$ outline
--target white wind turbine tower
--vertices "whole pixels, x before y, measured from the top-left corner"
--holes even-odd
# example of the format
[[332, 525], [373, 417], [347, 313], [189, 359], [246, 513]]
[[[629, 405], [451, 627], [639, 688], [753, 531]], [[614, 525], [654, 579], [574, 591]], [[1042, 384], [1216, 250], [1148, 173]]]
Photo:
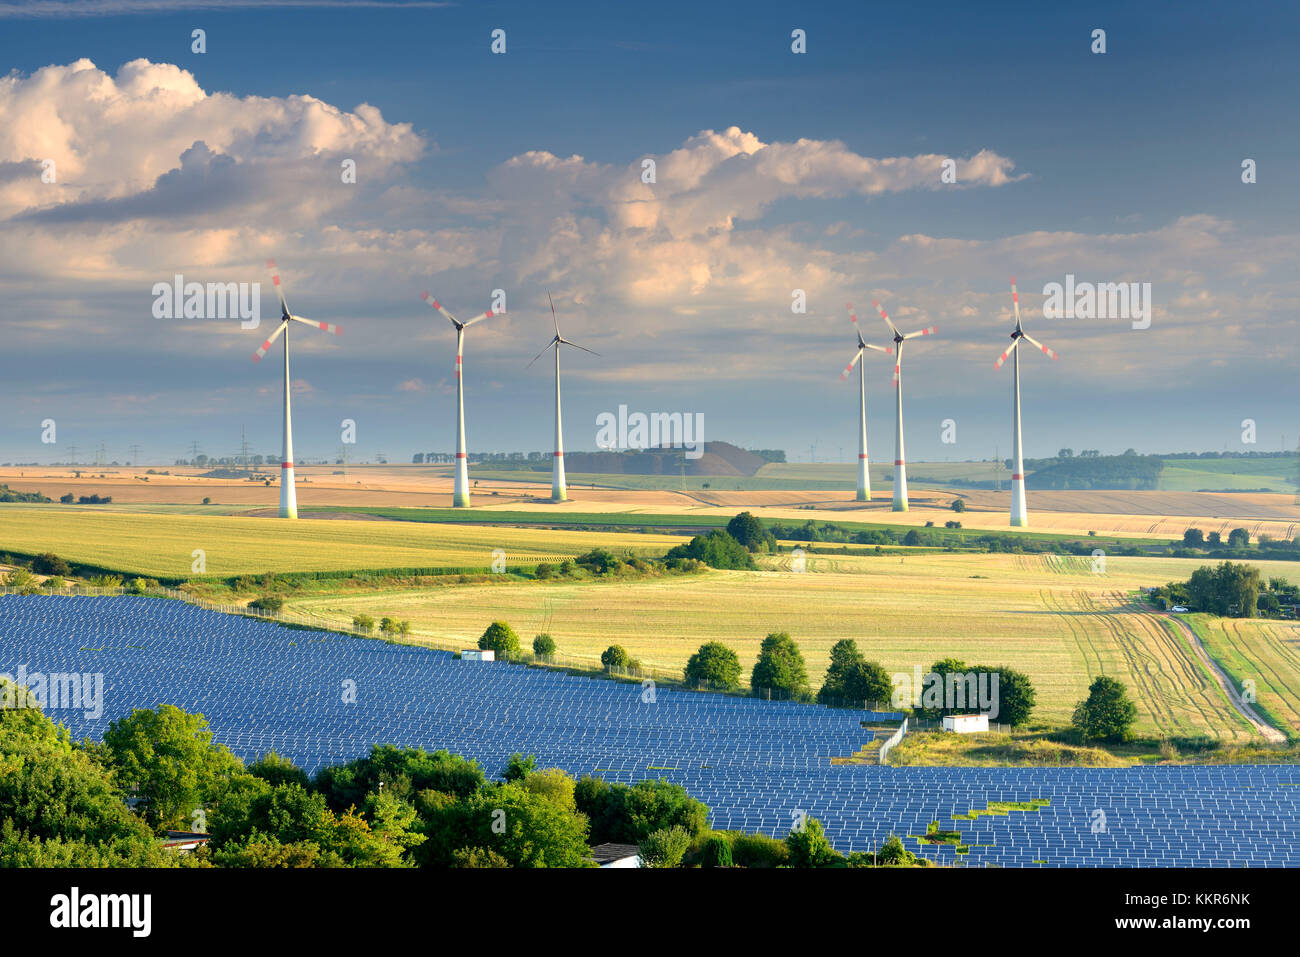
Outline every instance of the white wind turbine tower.
[[1018, 293], [1015, 281], [1012, 276], [1011, 285], [1015, 322], [1015, 329], [1011, 335], [1012, 343], [995, 362], [995, 370], [1000, 368], [1009, 356], [1014, 354], [1013, 373], [1013, 463], [1010, 525], [1024, 527], [1029, 525], [1026, 504], [1022, 447], [1020, 399], [1020, 367], [1018, 347], [1022, 341], [1027, 341], [1054, 360], [1059, 358], [1055, 352], [1027, 335], [1022, 328], [1018, 302]]
[[553, 304], [549, 292], [548, 298], [553, 316], [555, 335], [547, 347], [530, 361], [529, 367], [548, 350], [553, 348], [555, 352], [555, 445], [553, 457], [553, 467], [552, 500], [557, 502], [567, 500], [563, 451], [559, 354], [561, 345], [567, 345], [598, 356], [600, 355], [561, 336]]
[[475, 323], [498, 314], [490, 310], [462, 323], [454, 317], [426, 291], [421, 296], [429, 305], [443, 315], [455, 327], [457, 335], [457, 350], [455, 372], [457, 383], [458, 405], [456, 466], [453, 501], [454, 507], [470, 507], [468, 480], [464, 416], [464, 394], [462, 369], [463, 361], [464, 330]]
[[903, 344], [906, 340], [933, 334], [937, 331], [934, 326], [903, 335], [894, 325], [878, 302], [873, 300], [873, 304], [892, 332], [895, 345], [896, 359], [893, 381], [896, 392], [896, 448], [894, 471], [892, 511], [908, 511], [908, 506], [903, 421], [901, 374], [901, 360]]
[[289, 337], [286, 330], [292, 320], [336, 334], [341, 334], [341, 327], [292, 314], [287, 306], [278, 269], [273, 260], [268, 260], [266, 266], [270, 269], [282, 312], [280, 324], [256, 351], [252, 358], [254, 362], [260, 362], [278, 336], [284, 335], [283, 434], [281, 464], [279, 517], [297, 519], [290, 406], [291, 384], [289, 366]]
[[[869, 463], [865, 409], [865, 362], [859, 367], [860, 379], [860, 416], [857, 497], [857, 501], [870, 501]], [[858, 345], [856, 353], [841, 375], [841, 381], [845, 380], [854, 367], [862, 358], [864, 351], [869, 349], [887, 354], [892, 352], [891, 348], [872, 345], [865, 342], [861, 334], [857, 316], [851, 304], [845, 304], [855, 328]]]

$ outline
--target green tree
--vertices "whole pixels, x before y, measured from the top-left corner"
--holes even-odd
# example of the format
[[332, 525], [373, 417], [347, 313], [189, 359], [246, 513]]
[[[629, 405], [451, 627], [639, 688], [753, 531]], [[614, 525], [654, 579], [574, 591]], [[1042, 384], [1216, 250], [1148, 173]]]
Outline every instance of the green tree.
[[692, 836], [681, 826], [673, 826], [653, 832], [640, 841], [638, 847], [643, 867], [652, 868], [671, 868], [679, 865], [690, 846]]
[[688, 794], [681, 786], [662, 780], [643, 780], [631, 786], [619, 783], [610, 784], [598, 778], [583, 776], [575, 786], [575, 803], [578, 810], [591, 820], [591, 843], [638, 843], [652, 832], [676, 825], [682, 827], [693, 837], [703, 833], [707, 826], [708, 808]]
[[536, 770], [536, 761], [533, 755], [525, 756], [519, 753], [513, 753], [509, 759], [505, 768], [502, 773], [502, 777], [506, 782], [521, 781]]
[[692, 538], [688, 544], [675, 546], [666, 553], [665, 559], [669, 561], [677, 559], [695, 559], [715, 568], [722, 569], [753, 569], [757, 567], [748, 549], [723, 529], [715, 529], [704, 535], [698, 535]]
[[587, 820], [583, 814], [561, 808], [546, 796], [532, 793], [519, 782], [487, 785], [465, 802], [468, 839], [463, 846], [489, 848], [513, 867], [588, 867]]
[[1199, 548], [1204, 546], [1205, 542], [1204, 535], [1201, 529], [1197, 528], [1189, 528], [1184, 531], [1183, 542], [1185, 546]]
[[745, 511], [732, 518], [726, 528], [727, 533], [749, 551], [754, 552], [766, 550], [774, 540], [773, 535], [765, 529], [760, 521], [752, 513]]
[[1244, 528], [1233, 528], [1229, 534], [1229, 546], [1233, 548], [1244, 548], [1248, 546], [1250, 542], [1250, 536], [1248, 530]]
[[478, 641], [478, 648], [484, 650], [493, 650], [498, 659], [507, 660], [519, 659], [521, 652], [519, 638], [511, 626], [503, 621], [496, 621], [490, 624]]
[[353, 619], [353, 629], [368, 634], [372, 634], [375, 626], [374, 618], [366, 614], [356, 614]]
[[550, 634], [545, 633], [541, 633], [534, 638], [533, 645], [533, 652], [536, 657], [543, 659], [548, 659], [556, 653], [556, 643]]
[[884, 702], [892, 698], [892, 683], [887, 672], [879, 663], [866, 661], [853, 639], [842, 639], [833, 646], [830, 653], [830, 664], [821, 688], [818, 693], [818, 699], [824, 703], [847, 702]]
[[689, 658], [685, 671], [685, 678], [688, 684], [697, 685], [704, 681], [708, 686], [730, 691], [738, 687], [742, 668], [737, 653], [732, 649], [718, 642], [709, 642], [700, 646], [697, 652]]
[[751, 686], [754, 690], [775, 691], [792, 699], [808, 694], [809, 686], [804, 659], [796, 644], [787, 632], [770, 633], [762, 643], [759, 656], [751, 674]]
[[988, 671], [998, 675], [998, 685], [997, 689], [998, 709], [995, 720], [1017, 727], [1026, 725], [1036, 703], [1036, 694], [1028, 675], [1002, 665], [995, 669], [984, 669], [977, 666], [977, 671]]
[[918, 546], [922, 544], [920, 533], [915, 529], [910, 529], [904, 537], [903, 542], [904, 546]]
[[877, 853], [877, 863], [881, 866], [913, 866], [917, 861], [915, 854], [907, 849], [900, 837], [894, 834], [890, 834]]
[[103, 737], [106, 759], [117, 783], [140, 798], [146, 820], [159, 832], [169, 829], [188, 829], [192, 812], [216, 792], [222, 780], [242, 768], [241, 764], [225, 746], [214, 743], [206, 719], [201, 715], [188, 713], [171, 705], [162, 704], [155, 710], [134, 709], [129, 716], [111, 722]]
[[785, 841], [789, 854], [789, 866], [800, 868], [815, 868], [828, 866], [842, 860], [842, 855], [833, 849], [825, 835], [819, 819], [808, 817], [803, 828], [793, 829], [787, 834]]
[[608, 670], [616, 670], [625, 671], [629, 668], [630, 658], [626, 650], [621, 645], [610, 645], [601, 655], [601, 663]]
[[31, 562], [32, 571], [40, 575], [53, 575], [67, 577], [72, 575], [72, 569], [67, 561], [52, 553], [39, 553]]
[[952, 501], [951, 505], [952, 511], [960, 513], [965, 512], [967, 509], [965, 501], [963, 498], [959, 497]]
[[1130, 729], [1137, 716], [1137, 708], [1128, 697], [1125, 687], [1115, 679], [1103, 675], [1094, 680], [1089, 690], [1089, 697], [1077, 705], [1073, 717], [1073, 726], [1085, 740], [1120, 741], [1127, 740], [1131, 734]]
[[268, 595], [257, 598], [249, 604], [251, 608], [272, 613], [278, 613], [283, 609], [284, 603], [284, 597], [277, 595]]
[[310, 784], [309, 776], [289, 760], [272, 750], [261, 756], [258, 760], [247, 766], [247, 773], [265, 780], [273, 786], [289, 783], [295, 783], [305, 788]]

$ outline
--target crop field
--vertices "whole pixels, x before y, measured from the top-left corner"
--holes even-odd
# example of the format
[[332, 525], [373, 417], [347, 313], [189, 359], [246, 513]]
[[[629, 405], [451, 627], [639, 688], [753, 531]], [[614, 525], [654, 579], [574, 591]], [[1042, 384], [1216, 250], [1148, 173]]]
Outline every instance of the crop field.
[[1195, 615], [1189, 621], [1203, 641], [1211, 655], [1240, 687], [1248, 680], [1254, 682], [1258, 709], [1276, 726], [1300, 734], [1300, 627], [1294, 623], [1272, 620], [1232, 619]]
[[[591, 658], [618, 642], [646, 664], [678, 671], [701, 643], [715, 639], [736, 648], [747, 676], [765, 633], [788, 630], [803, 649], [814, 688], [825, 672], [830, 647], [840, 638], [854, 638], [868, 657], [880, 661], [891, 673], [925, 669], [936, 659], [953, 655], [974, 663], [1012, 666], [1031, 675], [1039, 694], [1038, 719], [1065, 724], [1094, 676], [1105, 673], [1127, 684], [1139, 709], [1138, 730], [1176, 735], [1206, 734], [1237, 742], [1253, 735], [1180, 636], [1153, 614], [1139, 610], [1130, 595], [1140, 585], [1189, 575], [1195, 560], [1111, 558], [1104, 576], [1092, 573], [1090, 559], [1039, 556], [923, 554], [903, 556], [808, 555], [803, 573], [793, 572], [789, 555], [766, 560], [767, 569], [755, 572], [712, 572], [686, 578], [590, 582], [510, 582], [305, 597], [290, 604], [345, 625], [357, 612], [409, 619], [417, 636], [470, 646], [490, 621], [501, 618], [516, 626], [525, 645], [541, 630], [553, 634], [561, 653]], [[1278, 633], [1300, 642], [1300, 625], [1278, 622]], [[1300, 569], [1282, 562], [1265, 573], [1295, 575]], [[1290, 687], [1300, 687], [1300, 667], [1288, 664]], [[1248, 635], [1241, 654], [1255, 655]]]
[[[133, 513], [54, 506], [7, 506], [0, 513], [0, 550], [30, 553], [51, 551], [74, 563], [85, 563], [121, 572], [172, 578], [308, 571], [397, 568], [469, 568], [489, 570], [495, 550], [502, 550], [506, 567], [533, 566], [539, 562], [559, 562], [600, 546], [618, 554], [659, 555], [685, 539], [680, 536], [627, 533], [584, 532], [373, 521], [300, 519], [294, 523], [247, 517]], [[194, 549], [203, 550], [206, 570], [200, 573], [192, 570]]]
[[1271, 488], [1281, 492], [1295, 492], [1300, 478], [1300, 460], [1295, 456], [1273, 458], [1168, 459], [1160, 477], [1160, 489], [1179, 491]]

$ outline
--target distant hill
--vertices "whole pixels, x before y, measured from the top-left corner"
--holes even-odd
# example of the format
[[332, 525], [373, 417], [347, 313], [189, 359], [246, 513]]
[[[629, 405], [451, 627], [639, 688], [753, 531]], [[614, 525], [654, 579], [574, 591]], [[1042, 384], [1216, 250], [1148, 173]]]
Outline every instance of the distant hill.
[[577, 473], [656, 475], [672, 475], [681, 474], [684, 461], [686, 475], [721, 476], [752, 476], [769, 460], [765, 457], [725, 442], [704, 442], [703, 454], [698, 458], [684, 457], [682, 449], [654, 448], [638, 451], [571, 452], [565, 454], [566, 471]]

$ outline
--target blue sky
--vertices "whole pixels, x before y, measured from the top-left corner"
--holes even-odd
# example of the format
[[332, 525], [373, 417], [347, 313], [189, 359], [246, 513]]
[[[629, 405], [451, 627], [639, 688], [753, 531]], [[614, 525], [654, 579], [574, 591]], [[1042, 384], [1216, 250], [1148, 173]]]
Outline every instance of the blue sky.
[[[855, 451], [855, 390], [837, 379], [854, 342], [843, 304], [853, 300], [874, 332], [873, 296], [907, 324], [938, 324], [941, 334], [910, 352], [905, 377], [909, 458], [985, 458], [1009, 446], [1009, 374], [991, 369], [1010, 329], [1008, 275], [1017, 275], [1030, 330], [1062, 354], [1059, 364], [1031, 355], [1025, 365], [1027, 455], [1072, 448], [1241, 449], [1241, 419], [1255, 418], [1264, 450], [1298, 439], [1295, 333], [1300, 194], [1289, 181], [1297, 149], [1293, 5], [1091, 4], [1085, 13], [1052, 5], [548, 4], [220, 6], [111, 1], [100, 4], [0, 4], [0, 53], [10, 75], [0, 93], [0, 214], [4, 229], [0, 460], [49, 461], [64, 456], [39, 442], [41, 420], [56, 419], [60, 446], [145, 447], [145, 457], [170, 462], [195, 439], [214, 456], [235, 450], [242, 424], [259, 451], [279, 448], [278, 365], [247, 361], [261, 335], [218, 320], [166, 321], [150, 315], [152, 284], [180, 272], [197, 281], [266, 281], [262, 260], [277, 257], [295, 310], [345, 326], [341, 339], [294, 337], [295, 442], [300, 458], [333, 454], [342, 417], [358, 421], [358, 457], [451, 448], [453, 334], [417, 297], [426, 286], [458, 313], [479, 313], [496, 287], [508, 291], [509, 314], [472, 330], [466, 361], [471, 450], [544, 450], [551, 443], [546, 364], [522, 368], [548, 338], [545, 295], [553, 291], [568, 334], [603, 357], [566, 357], [566, 442], [572, 450], [593, 447], [595, 415], [623, 403], [648, 411], [703, 411], [707, 437], [827, 458]], [[1112, 320], [1044, 320], [1041, 289], [1069, 273], [1094, 282], [1151, 282], [1156, 314], [1148, 331]], [[868, 367], [872, 457], [888, 459], [893, 441], [888, 359]], [[58, 186], [40, 187], [40, 160], [66, 160]], [[358, 184], [344, 187], [332, 171], [348, 156], [358, 161]], [[644, 189], [637, 178], [643, 157], [659, 161], [659, 183]], [[960, 183], [939, 186], [936, 162], [956, 158]], [[942, 419], [958, 421], [957, 446], [939, 443]], [[790, 314], [791, 289], [808, 292], [808, 314]], [[789, 52], [793, 28], [807, 30], [808, 53]], [[489, 53], [491, 30], [506, 30], [507, 54]], [[1258, 183], [1241, 183], [1240, 162], [1256, 159]], [[1107, 53], [1090, 53], [1092, 29], [1106, 29]], [[190, 52], [192, 29], [206, 30], [207, 53]]]

